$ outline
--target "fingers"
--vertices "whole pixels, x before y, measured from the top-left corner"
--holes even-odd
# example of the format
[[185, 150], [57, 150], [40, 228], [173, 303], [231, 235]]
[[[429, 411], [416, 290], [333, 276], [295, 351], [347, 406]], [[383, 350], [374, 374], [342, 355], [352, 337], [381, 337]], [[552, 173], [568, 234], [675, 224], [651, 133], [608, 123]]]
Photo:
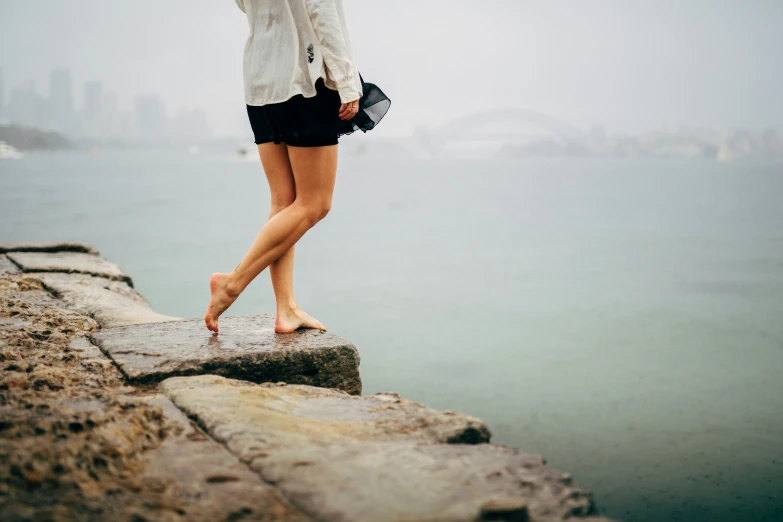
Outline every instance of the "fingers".
[[348, 120], [354, 117], [358, 112], [359, 103], [358, 99], [348, 103], [342, 104], [339, 111], [339, 115], [340, 119], [344, 120]]
[[345, 103], [347, 104], [342, 104], [339, 111], [339, 115], [340, 119], [345, 120], [347, 115], [349, 111], [350, 103]]
[[347, 120], [353, 117], [355, 114], [353, 106], [353, 101], [348, 103], [344, 104], [340, 107], [339, 115], [342, 120]]

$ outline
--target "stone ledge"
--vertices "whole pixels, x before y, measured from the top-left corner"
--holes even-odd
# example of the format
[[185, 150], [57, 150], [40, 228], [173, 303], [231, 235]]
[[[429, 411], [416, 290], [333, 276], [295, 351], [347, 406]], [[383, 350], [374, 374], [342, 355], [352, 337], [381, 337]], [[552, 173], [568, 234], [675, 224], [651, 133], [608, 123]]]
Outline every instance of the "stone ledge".
[[34, 241], [19, 241], [15, 242], [0, 242], [0, 253], [13, 252], [78, 252], [99, 255], [98, 250], [86, 243], [78, 242]]
[[549, 521], [582, 518], [598, 521], [590, 494], [572, 483], [569, 476], [547, 467], [543, 458], [514, 448], [489, 444], [489, 430], [481, 420], [462, 414], [439, 412], [392, 394], [359, 397], [307, 386], [258, 385], [211, 375], [171, 378], [162, 382], [160, 388], [178, 407], [282, 493], [296, 508], [317, 520], [329, 522], [396, 522], [414, 520], [465, 522], [497, 520], [514, 521]]
[[158, 394], [143, 398], [152, 405], [160, 406], [169, 429], [169, 434], [158, 447], [145, 453], [142, 459], [145, 469], [137, 475], [136, 479], [141, 482], [167, 480], [167, 493], [183, 512], [183, 520], [211, 522], [225, 520], [270, 520], [290, 522], [312, 522], [311, 518], [305, 516], [290, 505], [277, 489], [268, 484], [241, 462], [223, 446], [206, 435], [164, 396]]
[[12, 261], [8, 259], [6, 255], [0, 253], [0, 276], [5, 275], [16, 275], [21, 273], [21, 271]]
[[214, 374], [256, 382], [283, 382], [339, 389], [351, 394], [361, 394], [361, 381], [359, 373], [360, 358], [357, 350], [349, 341], [330, 333], [313, 329], [305, 329], [285, 334], [275, 334], [274, 329], [274, 316], [268, 313], [254, 316], [222, 317], [220, 334], [213, 334], [207, 330], [201, 318], [140, 325], [122, 326], [93, 333], [90, 338], [114, 361], [132, 384], [155, 383], [172, 376]]
[[[9, 481], [12, 501], [7, 509], [0, 503], [0, 519], [68, 519], [91, 512], [96, 520], [118, 520], [122, 513], [154, 520], [258, 520], [340, 522], [403, 522], [560, 521], [573, 518], [610, 522], [597, 514], [589, 492], [573, 484], [569, 476], [547, 467], [543, 458], [515, 448], [490, 444], [490, 431], [481, 419], [451, 412], [439, 412], [390, 392], [360, 398], [359, 354], [347, 340], [314, 329], [275, 335], [272, 315], [221, 318], [221, 334], [208, 333], [201, 319], [183, 320], [154, 313], [146, 300], [125, 282], [83, 273], [21, 273], [0, 253], [0, 267], [11, 265], [0, 283], [0, 354], [4, 372], [2, 381], [15, 416], [12, 454], [22, 475]], [[163, 396], [148, 388], [133, 388], [124, 384], [152, 383], [173, 375], [207, 373], [222, 374], [166, 378], [160, 386]], [[79, 488], [39, 491], [40, 482], [64, 485], [79, 483]], [[56, 468], [57, 462], [73, 462], [74, 455], [89, 466]], [[50, 415], [52, 411], [78, 417], [73, 425]], [[118, 450], [111, 453], [113, 465], [105, 466], [106, 452], [116, 441]], [[92, 331], [93, 344], [80, 336]], [[186, 419], [183, 414], [198, 422], [207, 433]], [[45, 431], [33, 433], [37, 421]]]
[[133, 287], [132, 279], [122, 271], [119, 266], [93, 254], [77, 252], [58, 252], [54, 253], [38, 252], [13, 252], [5, 255], [25, 272], [44, 272], [79, 273], [124, 282]]
[[180, 320], [182, 318], [162, 315], [153, 311], [146, 299], [124, 282], [82, 274], [53, 273], [45, 272], [35, 274], [41, 280], [47, 289], [53, 292], [71, 308], [93, 318], [102, 328]]

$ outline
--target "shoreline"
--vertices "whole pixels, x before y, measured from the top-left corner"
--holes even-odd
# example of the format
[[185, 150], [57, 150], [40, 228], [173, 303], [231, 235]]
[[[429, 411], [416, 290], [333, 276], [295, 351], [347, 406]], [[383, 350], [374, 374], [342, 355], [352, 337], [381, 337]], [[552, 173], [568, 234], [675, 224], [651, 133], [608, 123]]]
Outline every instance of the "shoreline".
[[0, 518], [11, 521], [36, 518], [103, 520], [182, 520], [382, 521], [410, 520], [473, 521], [542, 521], [582, 518], [596, 522], [610, 520], [600, 516], [590, 493], [574, 484], [570, 476], [547, 467], [545, 458], [491, 442], [491, 429], [479, 418], [448, 411], [437, 411], [390, 392], [361, 396], [360, 353], [349, 341], [327, 332], [303, 329], [290, 334], [274, 334], [272, 314], [222, 317], [220, 335], [210, 334], [199, 320], [158, 315], [133, 287], [132, 278], [88, 245], [80, 243], [0, 243], [0, 361], [2, 365], [0, 431], [6, 449], [0, 489]]

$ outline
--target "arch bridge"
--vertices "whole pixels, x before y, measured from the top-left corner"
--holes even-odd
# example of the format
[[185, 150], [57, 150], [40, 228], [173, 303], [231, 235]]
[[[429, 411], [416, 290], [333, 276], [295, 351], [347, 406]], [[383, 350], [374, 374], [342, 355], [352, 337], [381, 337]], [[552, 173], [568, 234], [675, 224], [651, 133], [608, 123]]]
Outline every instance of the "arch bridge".
[[457, 141], [489, 141], [502, 142], [512, 140], [519, 137], [520, 133], [512, 131], [526, 129], [529, 135], [532, 129], [534, 135], [547, 134], [559, 141], [564, 142], [585, 135], [583, 131], [567, 122], [536, 111], [521, 109], [493, 109], [460, 117], [440, 127], [417, 133], [416, 136], [423, 146], [430, 149], [438, 149]]

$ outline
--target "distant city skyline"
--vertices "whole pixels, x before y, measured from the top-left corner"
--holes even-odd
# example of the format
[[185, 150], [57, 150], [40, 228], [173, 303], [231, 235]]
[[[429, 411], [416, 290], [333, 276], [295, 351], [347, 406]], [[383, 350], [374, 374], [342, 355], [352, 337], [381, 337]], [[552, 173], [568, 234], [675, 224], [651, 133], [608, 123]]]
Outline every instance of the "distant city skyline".
[[205, 111], [201, 109], [179, 109], [171, 117], [167, 111], [166, 105], [157, 93], [144, 93], [134, 96], [132, 109], [124, 110], [120, 108], [116, 91], [104, 89], [102, 81], [88, 81], [83, 84], [81, 97], [73, 93], [80, 91], [72, 82], [70, 68], [53, 68], [49, 75], [48, 92], [40, 92], [34, 80], [29, 80], [9, 90], [6, 103], [3, 68], [0, 68], [0, 121], [7, 120], [11, 122], [59, 132], [73, 139], [86, 139], [96, 141], [138, 141], [185, 140], [198, 141], [208, 139], [213, 136]]
[[[408, 136], [421, 125], [436, 127], [466, 114], [495, 109], [528, 109], [548, 114], [586, 130], [597, 124], [613, 130], [631, 132], [684, 125], [733, 128], [780, 128], [783, 124], [783, 74], [777, 55], [783, 44], [783, 2], [772, 0], [741, 2], [734, 0], [661, 0], [656, 2], [540, 0], [488, 0], [484, 3], [461, 0], [396, 1], [392, 10], [386, 3], [343, 0], [359, 69], [366, 81], [377, 83], [392, 99], [392, 108], [372, 136]], [[247, 19], [232, 1], [190, 0], [111, 2], [41, 0], [0, 2], [0, 67], [4, 68], [6, 90], [26, 85], [33, 78], [40, 93], [45, 90], [51, 69], [67, 67], [71, 72], [76, 107], [81, 106], [85, 81], [100, 81], [105, 91], [116, 92], [119, 111], [135, 111], [135, 95], [158, 94], [171, 117], [181, 109], [204, 109], [217, 136], [248, 136], [249, 130], [242, 86], [242, 53], [248, 32]]]

